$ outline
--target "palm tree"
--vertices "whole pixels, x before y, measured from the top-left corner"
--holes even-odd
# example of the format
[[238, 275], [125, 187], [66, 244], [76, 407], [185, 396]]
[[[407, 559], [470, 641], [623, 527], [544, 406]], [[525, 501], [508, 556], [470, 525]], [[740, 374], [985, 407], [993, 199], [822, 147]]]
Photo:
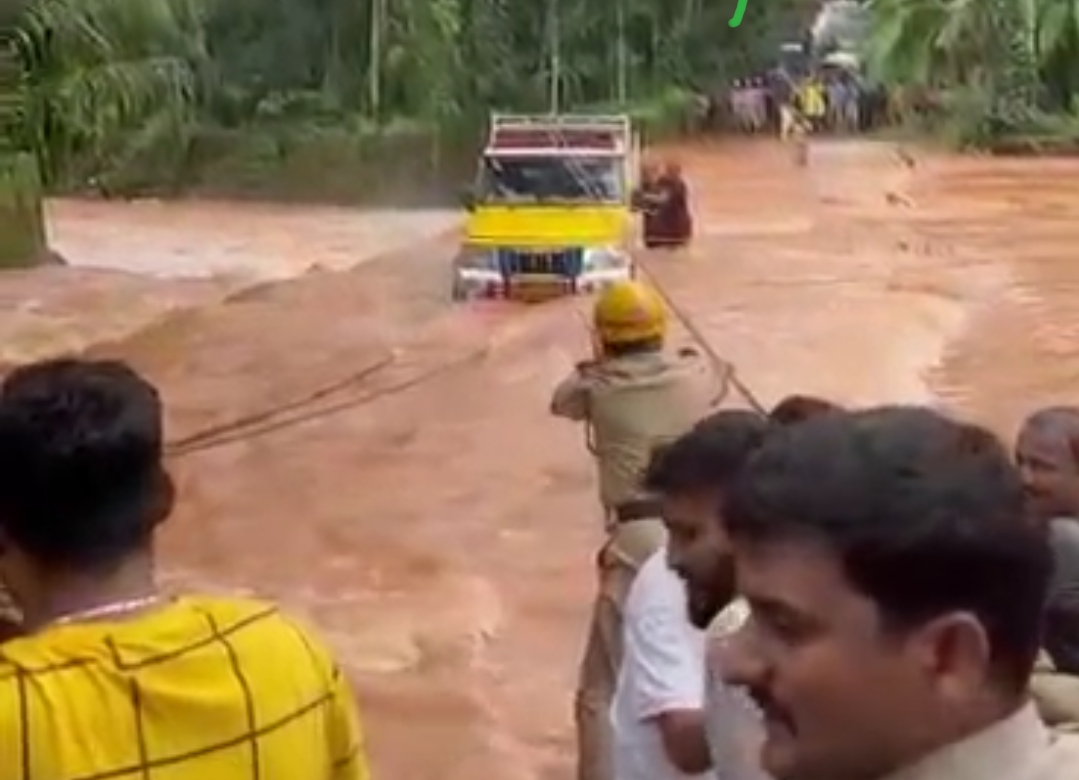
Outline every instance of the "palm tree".
[[1066, 107], [1076, 87], [1071, 65], [1079, 51], [1079, 7], [1074, 0], [870, 0], [871, 24], [869, 63], [884, 81], [974, 89], [982, 94], [989, 119], [1003, 126], [1017, 126], [1029, 121], [1043, 93], [1048, 93], [1056, 107]]
[[26, 97], [29, 141], [39, 157], [43, 175], [49, 183], [56, 183], [75, 161], [84, 161], [86, 170], [74, 171], [77, 176], [93, 175], [103, 167], [118, 167], [155, 143], [166, 142], [182, 146], [198, 95], [200, 68], [206, 60], [200, 0], [25, 0], [26, 8], [21, 24], [28, 77]]
[[[0, 269], [30, 266], [42, 261], [46, 247], [41, 184], [36, 161], [31, 151], [26, 148], [26, 95], [24, 71], [16, 38], [6, 37], [0, 42], [0, 110], [0, 191]], [[21, 9], [16, 4], [5, 6], [4, 18], [0, 18], [0, 28], [11, 29], [15, 27]]]

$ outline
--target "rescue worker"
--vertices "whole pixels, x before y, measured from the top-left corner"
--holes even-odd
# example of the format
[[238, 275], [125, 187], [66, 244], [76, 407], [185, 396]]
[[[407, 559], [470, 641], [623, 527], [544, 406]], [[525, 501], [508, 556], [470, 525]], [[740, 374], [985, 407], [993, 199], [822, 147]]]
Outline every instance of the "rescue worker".
[[575, 708], [579, 745], [578, 780], [611, 780], [611, 740], [610, 708], [621, 658], [622, 631], [621, 612], [625, 597], [637, 570], [666, 540], [657, 502], [642, 491], [641, 481], [654, 447], [679, 437], [707, 413], [718, 378], [694, 350], [684, 350], [672, 356], [664, 352], [667, 322], [663, 301], [656, 291], [635, 280], [615, 283], [600, 294], [594, 309], [593, 359], [582, 363], [555, 389], [550, 406], [552, 414], [585, 424], [590, 446], [597, 461], [600, 497], [604, 510], [606, 540], [598, 555], [599, 584], [578, 683]]
[[639, 183], [632, 195], [632, 206], [635, 210], [640, 211], [647, 216], [648, 212], [654, 209], [652, 202], [657, 194], [657, 186], [660, 173], [659, 166], [650, 160], [645, 160], [641, 165]]
[[692, 235], [692, 218], [689, 207], [689, 193], [678, 162], [668, 161], [651, 186], [645, 185], [639, 190], [638, 199], [644, 214], [643, 237], [645, 247], [649, 249], [664, 248], [671, 249], [685, 247]]

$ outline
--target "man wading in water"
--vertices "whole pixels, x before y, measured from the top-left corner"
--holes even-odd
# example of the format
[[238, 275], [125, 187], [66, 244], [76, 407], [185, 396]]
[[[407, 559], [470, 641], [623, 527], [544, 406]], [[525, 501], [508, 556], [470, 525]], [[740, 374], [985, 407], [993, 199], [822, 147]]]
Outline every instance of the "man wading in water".
[[647, 249], [674, 249], [686, 246], [692, 237], [693, 228], [692, 217], [689, 206], [689, 193], [679, 165], [670, 160], [658, 175], [652, 166], [646, 166], [642, 173], [642, 184], [633, 197], [635, 207], [643, 212], [643, 242]]

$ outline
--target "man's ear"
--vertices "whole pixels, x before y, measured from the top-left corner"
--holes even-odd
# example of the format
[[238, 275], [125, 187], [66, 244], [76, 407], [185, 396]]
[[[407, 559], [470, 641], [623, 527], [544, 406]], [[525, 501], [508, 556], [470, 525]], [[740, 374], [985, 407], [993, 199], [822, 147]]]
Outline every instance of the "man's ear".
[[171, 514], [175, 505], [177, 490], [172, 475], [163, 467], [155, 478], [154, 491], [156, 497], [150, 517], [152, 527], [156, 527], [165, 521]]
[[947, 697], [956, 699], [965, 698], [972, 691], [981, 688], [991, 672], [991, 645], [985, 626], [973, 613], [960, 611], [946, 614], [932, 620], [915, 630], [912, 637], [914, 650], [918, 657], [925, 673], [934, 681], [934, 685]]

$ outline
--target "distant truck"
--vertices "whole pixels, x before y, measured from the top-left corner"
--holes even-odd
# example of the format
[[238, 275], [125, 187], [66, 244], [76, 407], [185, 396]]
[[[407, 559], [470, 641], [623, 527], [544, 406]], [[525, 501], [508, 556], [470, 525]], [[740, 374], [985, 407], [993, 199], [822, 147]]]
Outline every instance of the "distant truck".
[[463, 243], [452, 264], [452, 297], [460, 301], [481, 298], [503, 298], [534, 303], [566, 295], [592, 292], [613, 281], [632, 277], [635, 269], [629, 252], [633, 221], [631, 198], [638, 167], [639, 144], [628, 116], [558, 115], [536, 116], [493, 114], [474, 185], [466, 197], [467, 218]]

